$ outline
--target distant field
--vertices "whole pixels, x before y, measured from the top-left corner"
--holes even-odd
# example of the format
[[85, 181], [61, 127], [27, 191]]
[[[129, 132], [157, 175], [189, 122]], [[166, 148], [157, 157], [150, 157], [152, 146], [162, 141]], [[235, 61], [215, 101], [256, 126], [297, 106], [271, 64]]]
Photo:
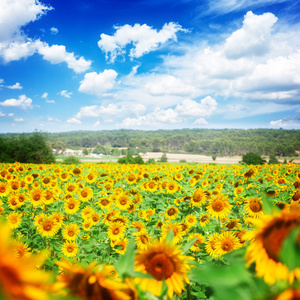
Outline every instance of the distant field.
[[[238, 164], [242, 160], [242, 156], [231, 156], [217, 157], [214, 162], [211, 156], [193, 154], [173, 153], [167, 153], [168, 162], [172, 163], [176, 163], [184, 160], [188, 163], [207, 163], [230, 164]], [[119, 157], [115, 156], [105, 155], [98, 158], [86, 156], [78, 157], [81, 161], [86, 162], [116, 162]], [[159, 160], [163, 154], [163, 152], [148, 152], [145, 154], [139, 153], [145, 162], [151, 159], [155, 159], [155, 161]], [[287, 157], [287, 161], [293, 160], [294, 163], [300, 163], [300, 157], [293, 157], [295, 158]], [[66, 156], [60, 156], [56, 157], [56, 161], [62, 161]], [[278, 158], [280, 162], [284, 162], [284, 158]], [[268, 160], [268, 157], [265, 158]]]

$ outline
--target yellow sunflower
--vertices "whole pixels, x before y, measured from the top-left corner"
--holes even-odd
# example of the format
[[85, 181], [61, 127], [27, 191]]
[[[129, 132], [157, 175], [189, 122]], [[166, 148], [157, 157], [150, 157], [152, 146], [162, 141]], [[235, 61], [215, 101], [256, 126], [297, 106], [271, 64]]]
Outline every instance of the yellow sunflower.
[[137, 229], [138, 233], [139, 232], [146, 229], [146, 228], [145, 224], [141, 221], [135, 221], [131, 223], [131, 227], [132, 226]]
[[277, 297], [272, 299], [274, 300], [296, 300], [300, 299], [300, 288], [296, 289], [289, 288], [280, 294], [276, 296]]
[[8, 183], [4, 182], [0, 182], [0, 197], [4, 197], [8, 195], [9, 191]]
[[57, 283], [55, 283], [53, 289], [59, 294], [63, 293], [61, 291], [67, 289], [67, 295], [72, 296], [77, 298], [105, 300], [109, 299], [112, 300], [128, 300], [133, 299], [121, 290], [126, 289], [126, 285], [107, 277], [107, 271], [104, 267], [96, 265], [96, 262], [91, 263], [86, 269], [78, 265], [74, 265], [70, 262], [66, 261], [61, 261], [56, 264], [61, 268], [62, 272], [57, 278]]
[[185, 222], [189, 227], [192, 227], [196, 225], [197, 223], [197, 217], [193, 214], [189, 214], [187, 217], [186, 215]]
[[176, 181], [172, 180], [173, 181], [169, 181], [166, 186], [166, 190], [168, 194], [172, 194], [178, 192], [176, 191], [180, 191], [180, 187], [178, 183]]
[[43, 190], [39, 187], [35, 187], [31, 192], [31, 196], [30, 200], [33, 207], [38, 207], [39, 205], [43, 205], [45, 198], [45, 194]]
[[97, 212], [93, 212], [89, 215], [88, 220], [89, 218], [92, 222], [94, 226], [95, 225], [100, 221], [100, 214]]
[[117, 241], [121, 240], [124, 236], [125, 234], [126, 228], [123, 223], [119, 222], [113, 222], [108, 229], [107, 234], [108, 232], [108, 237], [113, 241]]
[[232, 205], [230, 204], [229, 204], [227, 196], [226, 196], [223, 194], [219, 194], [215, 196], [217, 197], [212, 198], [207, 207], [208, 212], [211, 217], [215, 217], [219, 219], [227, 218], [225, 217], [230, 213]]
[[52, 237], [56, 234], [60, 227], [60, 224], [51, 216], [49, 217], [47, 217], [38, 225], [37, 230], [42, 236], [47, 237]]
[[23, 242], [16, 240], [15, 239], [12, 243], [12, 246], [15, 251], [16, 256], [19, 258], [26, 258], [30, 257], [31, 253], [30, 250], [31, 250], [27, 244]]
[[9, 207], [10, 208], [14, 210], [21, 206], [21, 205], [16, 194], [11, 194], [13, 195], [10, 195], [8, 199]]
[[172, 219], [170, 220], [176, 219], [176, 218], [179, 213], [179, 209], [177, 207], [173, 206], [172, 206], [168, 208], [167, 207], [165, 214], [165, 218], [168, 219]]
[[245, 210], [250, 217], [257, 218], [261, 217], [263, 214], [264, 216], [262, 202], [258, 197], [252, 197], [246, 201]]
[[115, 251], [116, 252], [122, 255], [125, 254], [126, 248], [128, 244], [129, 243], [127, 238], [124, 238], [114, 243], [113, 244], [113, 248]]
[[140, 286], [142, 290], [149, 291], [156, 296], [160, 296], [164, 279], [168, 289], [168, 297], [171, 299], [174, 293], [180, 295], [184, 289], [184, 283], [189, 283], [188, 273], [190, 269], [189, 261], [193, 259], [192, 257], [184, 256], [179, 248], [171, 243], [167, 243], [165, 239], [161, 240], [157, 240], [145, 250], [139, 249], [135, 257], [135, 267], [137, 271], [151, 275], [154, 279], [142, 278], [136, 278], [136, 282]]
[[81, 201], [85, 202], [90, 200], [91, 198], [92, 200], [93, 195], [93, 191], [91, 187], [87, 186], [85, 187], [84, 187], [78, 191], [78, 194]]
[[[300, 210], [290, 212], [286, 211], [282, 211], [278, 214], [274, 216], [269, 215], [265, 215], [259, 219], [253, 219], [252, 222], [259, 227], [250, 233], [253, 239], [247, 249], [246, 255], [247, 265], [248, 266], [255, 262], [255, 269], [258, 277], [262, 277], [268, 284], [274, 284], [276, 280], [288, 280], [292, 282], [294, 278], [300, 275], [300, 267], [290, 271], [280, 260], [279, 257], [282, 245], [285, 239], [294, 228], [300, 228]], [[299, 242], [299, 236], [297, 241]]]
[[14, 212], [10, 214], [6, 217], [9, 227], [12, 229], [18, 228], [21, 224], [22, 220], [21, 214]]
[[132, 200], [127, 195], [122, 193], [123, 194], [120, 194], [116, 200], [115, 204], [116, 204], [117, 207], [121, 210], [127, 210], [132, 203]]
[[184, 232], [181, 224], [176, 222], [174, 223], [167, 223], [163, 224], [162, 229], [161, 237], [164, 238], [166, 238], [167, 235], [170, 230], [173, 230], [174, 236], [173, 240], [174, 244], [176, 244], [182, 239], [185, 234], [185, 232]]
[[205, 243], [205, 238], [202, 234], [198, 233], [193, 233], [189, 235], [188, 240], [188, 241], [192, 239], [197, 238], [197, 239], [190, 248], [191, 251], [195, 252], [199, 252], [201, 250], [200, 245]]
[[192, 198], [191, 197], [191, 202], [192, 206], [199, 206], [203, 204], [205, 204], [206, 200], [207, 200], [207, 196], [204, 190], [200, 188], [197, 188], [194, 192]]
[[240, 242], [238, 238], [239, 237], [236, 237], [235, 233], [230, 231], [226, 231], [221, 234], [220, 234], [218, 238], [215, 242], [214, 245], [216, 256], [221, 256], [234, 250], [238, 249], [240, 246]]
[[109, 210], [111, 206], [112, 202], [109, 198], [105, 197], [107, 198], [101, 198], [97, 203], [102, 209], [106, 209]]
[[75, 184], [71, 182], [68, 182], [64, 187], [64, 192], [65, 190], [66, 194], [75, 194], [73, 193], [77, 192], [78, 188], [79, 187]]
[[78, 200], [71, 197], [70, 199], [69, 197], [69, 199], [65, 201], [64, 206], [65, 212], [68, 214], [74, 214], [79, 210], [80, 206], [80, 202]]
[[135, 240], [138, 249], [147, 249], [148, 246], [151, 242], [151, 237], [147, 234], [146, 230], [142, 230], [136, 233], [133, 233], [134, 238], [135, 236]]
[[217, 257], [218, 255], [216, 251], [216, 247], [215, 244], [217, 241], [219, 237], [220, 236], [216, 233], [214, 233], [210, 236], [209, 236], [206, 242], [205, 247], [206, 251], [209, 255], [213, 257]]
[[69, 240], [75, 240], [77, 238], [78, 234], [80, 231], [80, 229], [78, 225], [74, 223], [69, 223], [71, 224], [66, 225], [62, 231], [63, 238]]
[[62, 246], [62, 250], [63, 254], [67, 257], [73, 257], [77, 255], [78, 249], [78, 245], [73, 241], [66, 241]]

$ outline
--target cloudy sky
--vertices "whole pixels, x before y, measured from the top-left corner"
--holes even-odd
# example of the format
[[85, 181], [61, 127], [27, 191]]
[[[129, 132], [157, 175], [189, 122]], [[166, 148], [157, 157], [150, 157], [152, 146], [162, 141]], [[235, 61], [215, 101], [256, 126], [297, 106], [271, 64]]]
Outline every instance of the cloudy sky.
[[294, 0], [120, 0], [0, 0], [0, 132], [31, 132], [35, 130], [54, 132], [77, 130], [95, 130], [127, 128], [149, 130], [187, 128], [275, 128], [300, 129], [300, 0]]

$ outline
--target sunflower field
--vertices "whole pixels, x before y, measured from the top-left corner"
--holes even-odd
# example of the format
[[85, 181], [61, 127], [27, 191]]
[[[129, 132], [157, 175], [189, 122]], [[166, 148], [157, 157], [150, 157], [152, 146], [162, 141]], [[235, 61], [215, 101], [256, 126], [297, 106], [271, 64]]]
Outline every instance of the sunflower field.
[[0, 164], [0, 299], [155, 299], [215, 299], [219, 300], [238, 299], [292, 300], [300, 297], [300, 166], [294, 163], [256, 166], [206, 164], [151, 164], [147, 165], [93, 164], [89, 163], [77, 165], [49, 164], [15, 164]]

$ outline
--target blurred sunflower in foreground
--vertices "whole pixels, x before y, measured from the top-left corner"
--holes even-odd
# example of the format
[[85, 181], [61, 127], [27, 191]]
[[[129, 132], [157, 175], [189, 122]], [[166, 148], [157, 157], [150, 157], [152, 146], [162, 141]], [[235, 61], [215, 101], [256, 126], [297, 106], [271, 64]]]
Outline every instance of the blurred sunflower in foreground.
[[189, 260], [193, 260], [193, 257], [185, 256], [179, 247], [166, 240], [167, 239], [156, 240], [156, 241], [143, 250], [141, 248], [137, 253], [135, 259], [135, 267], [137, 271], [149, 274], [153, 277], [153, 279], [145, 278], [136, 278], [136, 283], [140, 286], [142, 290], [151, 292], [154, 296], [160, 296], [164, 279], [168, 289], [168, 296], [171, 300], [175, 291], [179, 296], [184, 289], [185, 289], [184, 284], [190, 282], [187, 274], [190, 270]]
[[15, 243], [11, 239], [11, 233], [9, 227], [1, 223], [0, 224], [0, 298], [8, 300], [18, 299], [35, 300], [41, 300], [48, 299], [47, 293], [45, 291], [48, 275], [37, 268], [36, 266], [42, 263], [43, 258], [40, 256], [20, 257], [18, 254]]
[[[249, 266], [253, 263], [255, 263], [255, 269], [258, 277], [262, 277], [267, 284], [274, 284], [278, 280], [284, 280], [292, 283], [295, 279], [300, 278], [300, 268], [298, 267], [291, 270], [283, 263], [279, 253], [281, 253], [284, 241], [295, 228], [298, 228], [298, 233], [300, 228], [300, 210], [299, 209], [291, 211], [284, 210], [274, 216], [270, 215], [265, 215], [258, 219], [254, 219], [250, 222], [257, 226], [257, 229], [247, 234], [248, 238], [252, 239], [251, 244], [248, 246], [246, 254], [247, 265]], [[298, 234], [297, 243], [300, 244], [300, 234]]]

